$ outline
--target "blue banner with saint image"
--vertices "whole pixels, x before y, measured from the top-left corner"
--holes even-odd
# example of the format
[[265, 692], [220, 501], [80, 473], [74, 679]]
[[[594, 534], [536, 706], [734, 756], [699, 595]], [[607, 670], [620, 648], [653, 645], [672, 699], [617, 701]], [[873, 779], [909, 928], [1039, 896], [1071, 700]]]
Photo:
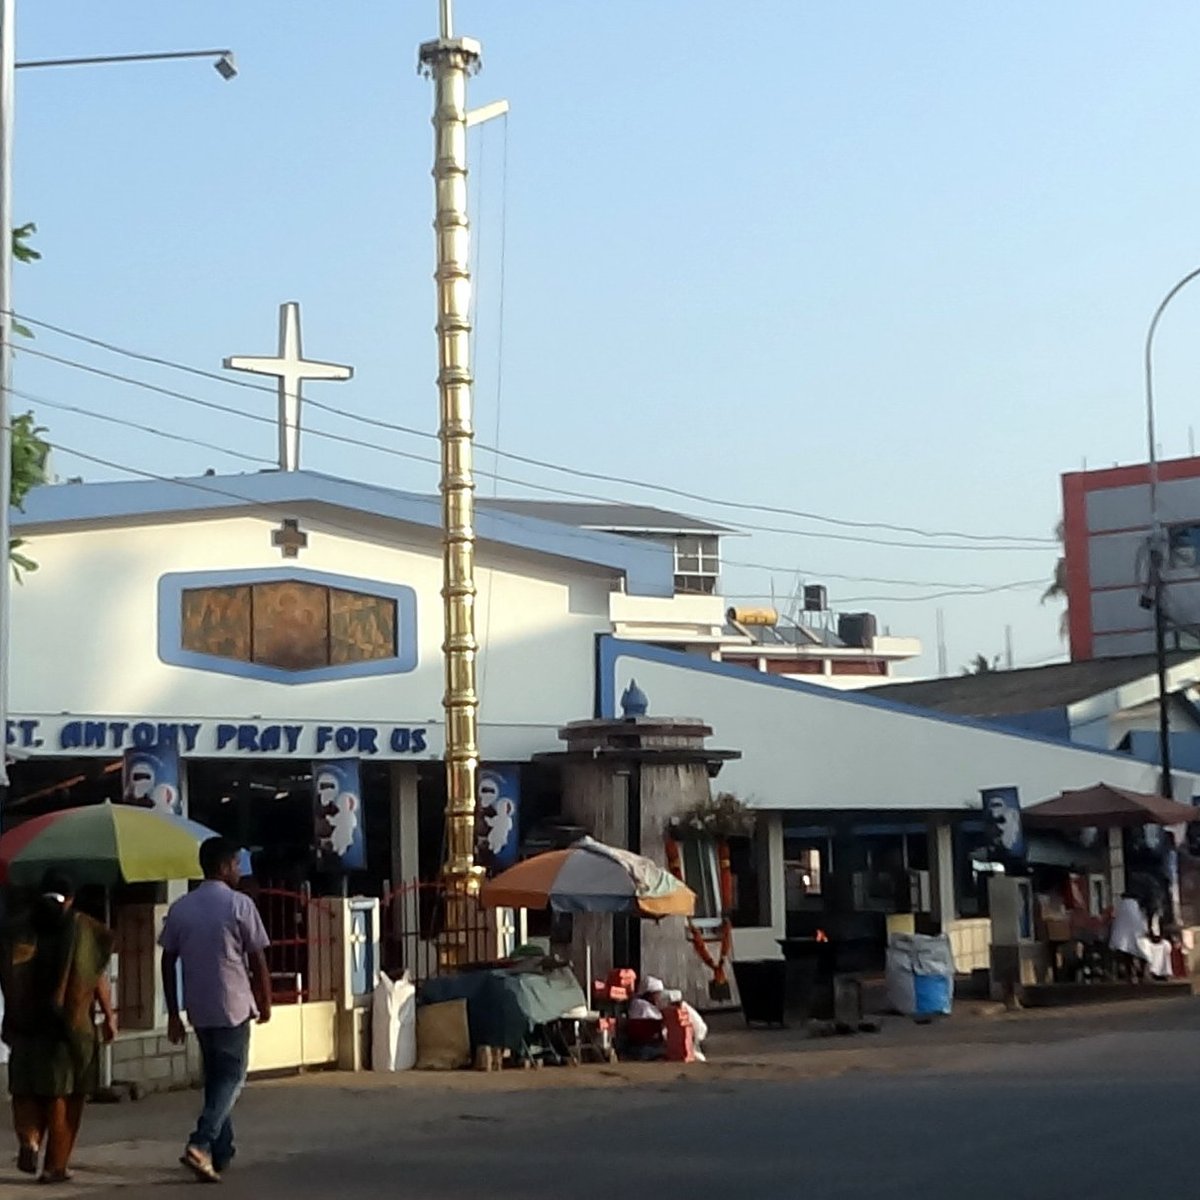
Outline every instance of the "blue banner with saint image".
[[124, 751], [122, 769], [122, 799], [124, 803], [154, 810], [167, 815], [182, 816], [179, 748], [177, 742], [162, 741], [147, 746], [130, 748]]
[[476, 857], [478, 862], [492, 871], [502, 870], [516, 862], [519, 845], [520, 772], [517, 765], [480, 767], [477, 778], [476, 813]]
[[1022, 823], [1019, 792], [1015, 786], [981, 789], [983, 810], [989, 839], [989, 847], [993, 860], [1009, 866], [1023, 865], [1026, 858], [1026, 842]]
[[314, 814], [318, 860], [324, 869], [346, 871], [363, 870], [366, 864], [359, 763], [357, 759], [319, 760], [313, 762]]

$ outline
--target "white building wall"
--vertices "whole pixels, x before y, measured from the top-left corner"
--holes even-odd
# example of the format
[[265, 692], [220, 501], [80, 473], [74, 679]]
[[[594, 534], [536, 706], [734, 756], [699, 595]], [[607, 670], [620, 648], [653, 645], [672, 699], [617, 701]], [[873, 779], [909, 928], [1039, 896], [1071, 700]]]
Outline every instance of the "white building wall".
[[724, 765], [719, 786], [760, 809], [779, 809], [968, 810], [979, 806], [979, 788], [1016, 785], [1026, 806], [1063, 791], [1103, 782], [1143, 791], [1155, 790], [1155, 768], [1129, 758], [1009, 733], [975, 723], [931, 717], [872, 699], [843, 695], [801, 685], [767, 681], [748, 673], [689, 668], [685, 663], [619, 651], [615, 663], [616, 695], [633, 677], [649, 698], [651, 714], [700, 717], [714, 728], [710, 745], [741, 749], [743, 758]]
[[[238, 517], [54, 533], [30, 539], [29, 552], [40, 565], [14, 592], [12, 716], [41, 719], [47, 729], [67, 715], [203, 721], [240, 720], [419, 725], [429, 728], [427, 757], [440, 757], [442, 746], [442, 623], [440, 546], [435, 535], [405, 528], [405, 544], [368, 541], [306, 519], [302, 524], [310, 539], [298, 560], [283, 560], [270, 541], [277, 519]], [[417, 592], [418, 664], [412, 672], [327, 682], [292, 684], [242, 678], [166, 664], [158, 656], [158, 583], [163, 573], [279, 568], [327, 572], [356, 580], [409, 585]], [[507, 560], [495, 548], [482, 548], [478, 558], [477, 630], [480, 642], [481, 753], [492, 760], [522, 759], [537, 751], [557, 748], [556, 729], [567, 718], [590, 714], [593, 704], [592, 664], [595, 634], [608, 630], [609, 581], [601, 575], [557, 569], [548, 559], [531, 566]], [[34, 752], [60, 753], [49, 743]]]

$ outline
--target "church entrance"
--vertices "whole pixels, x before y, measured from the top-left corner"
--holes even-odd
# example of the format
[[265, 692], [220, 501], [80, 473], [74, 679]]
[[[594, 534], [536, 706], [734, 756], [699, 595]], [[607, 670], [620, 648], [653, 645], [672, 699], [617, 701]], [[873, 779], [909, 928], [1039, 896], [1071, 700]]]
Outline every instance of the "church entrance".
[[287, 891], [309, 890], [316, 896], [357, 894], [379, 896], [391, 875], [394, 836], [391, 799], [391, 767], [389, 763], [363, 763], [360, 769], [361, 791], [359, 821], [364, 849], [362, 869], [345, 871], [328, 869], [328, 859], [318, 854], [317, 817], [313, 762], [302, 760], [191, 759], [187, 761], [188, 817], [239, 843], [249, 851], [256, 886]]

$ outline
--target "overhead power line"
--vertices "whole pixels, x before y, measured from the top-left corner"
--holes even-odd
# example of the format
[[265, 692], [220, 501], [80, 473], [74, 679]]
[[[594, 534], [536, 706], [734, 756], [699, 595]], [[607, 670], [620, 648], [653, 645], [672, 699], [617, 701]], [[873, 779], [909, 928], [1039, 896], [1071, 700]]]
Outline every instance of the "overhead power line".
[[136, 422], [66, 403], [59, 402], [15, 388], [9, 388], [10, 395], [29, 403], [90, 418], [121, 427], [135, 429], [157, 437], [202, 448], [258, 465], [274, 466], [274, 460], [249, 454], [200, 439], [142, 425]]
[[[274, 511], [289, 507], [281, 503], [257, 500], [226, 486], [164, 475], [90, 453], [60, 442], [47, 443], [59, 451], [114, 470], [153, 480], [172, 483], [238, 500], [254, 507]], [[12, 394], [29, 403], [38, 404], [137, 430], [173, 441], [178, 441], [257, 462], [269, 463], [273, 460], [258, 459], [216, 444], [154, 428], [147, 428], [134, 421], [96, 412], [79, 406], [58, 402], [14, 388]], [[1044, 581], [1035, 579], [996, 584], [957, 583], [947, 582], [942, 585], [951, 590], [920, 596], [854, 597], [838, 600], [839, 605], [849, 603], [926, 600], [948, 597], [976, 595], [1043, 586]], [[825, 577], [855, 582], [872, 582], [906, 586], [934, 586], [934, 581], [907, 580], [857, 576], [828, 572]], [[358, 536], [362, 532], [357, 527], [322, 518], [322, 524]], [[501, 522], [519, 523], [520, 518], [503, 512], [490, 512], [490, 516]], [[766, 594], [725, 593], [725, 599], [762, 599]], [[582, 531], [564, 530], [565, 535], [591, 539], [594, 535]], [[744, 564], [770, 570], [793, 571], [793, 568], [773, 567], [769, 564]], [[370, 484], [365, 485], [384, 492], [391, 490]], [[400, 542], [417, 548], [419, 542]]]
[[[854, 596], [831, 598], [828, 602], [831, 607], [844, 607], [852, 604], [906, 602], [924, 602], [947, 598], [967, 598], [1044, 587], [1044, 580], [1015, 581], [1000, 584], [957, 587], [953, 589], [916, 595]], [[779, 602], [780, 596], [767, 593], [738, 593], [722, 593], [725, 600], [758, 601], [772, 600]]]
[[[578, 478], [618, 484], [722, 508], [780, 516], [789, 516], [848, 529], [874, 529], [931, 539], [952, 539], [983, 544], [1012, 544], [1021, 548], [1052, 546], [1058, 544], [1054, 538], [1001, 534], [981, 534], [952, 530], [931, 530], [904, 524], [837, 517], [790, 507], [716, 497], [668, 485], [569, 466], [477, 442], [477, 448], [504, 459]], [[220, 383], [275, 396], [274, 388], [125, 347], [22, 314], [17, 314], [18, 319], [39, 328], [123, 357]], [[437, 433], [359, 413], [306, 397], [305, 403], [314, 408], [351, 421], [419, 438], [436, 440]], [[66, 365], [86, 369], [86, 365], [60, 356], [41, 355]], [[506, 480], [503, 475], [495, 475], [498, 479], [531, 487], [537, 486], [524, 481]], [[569, 495], [576, 494], [557, 489], [545, 489]], [[19, 346], [24, 352], [33, 352], [31, 347]], [[619, 503], [623, 501], [603, 500], [607, 503]]]
[[[775, 526], [730, 522], [731, 527], [744, 532], [781, 534], [786, 536], [918, 550], [974, 552], [1045, 552], [1043, 546], [973, 542], [958, 545], [932, 542], [912, 542]], [[276, 427], [276, 420], [264, 414], [255, 414], [200, 397], [58, 355], [22, 344], [12, 347], [22, 354], [35, 357], [103, 378], [242, 419]], [[476, 474], [542, 493], [611, 505], [627, 505], [628, 501], [608, 496], [555, 487], [478, 468]], [[438, 459], [332, 431], [310, 428], [306, 431], [311, 436], [435, 466], [439, 465]], [[314, 405], [327, 411], [338, 412], [328, 406]]]
[[942, 599], [979, 596], [1040, 587], [1044, 587], [1044, 581], [1039, 580], [1017, 582], [970, 590], [950, 590], [913, 596], [866, 596], [840, 597], [830, 602], [842, 606], [853, 604], [926, 602]]
[[[47, 443], [52, 449], [104, 467], [146, 479], [173, 484], [206, 493], [236, 500], [254, 509], [277, 513], [290, 511], [291, 505], [277, 501], [266, 501], [251, 497], [225, 486], [194, 479], [182, 479], [143, 469], [90, 453], [57, 441]], [[850, 597], [833, 601], [840, 606], [879, 602], [922, 602], [945, 598], [980, 595], [1042, 585], [1042, 580], [1022, 581], [969, 591], [954, 591], [907, 597], [885, 596]], [[321, 526], [339, 531], [357, 538], [362, 536], [362, 528], [322, 516], [317, 523]], [[426, 544], [410, 540], [396, 538], [394, 543], [425, 552], [428, 548]]]
[[[973, 588], [992, 587], [992, 583], [937, 580], [903, 579], [855, 575], [809, 568], [726, 559], [722, 558], [721, 565], [746, 569], [756, 569], [790, 574], [802, 581], [821, 583], [829, 579], [862, 583], [903, 586], [957, 588], [964, 587]], [[1038, 579], [1037, 583], [1044, 588], [1046, 580]]]

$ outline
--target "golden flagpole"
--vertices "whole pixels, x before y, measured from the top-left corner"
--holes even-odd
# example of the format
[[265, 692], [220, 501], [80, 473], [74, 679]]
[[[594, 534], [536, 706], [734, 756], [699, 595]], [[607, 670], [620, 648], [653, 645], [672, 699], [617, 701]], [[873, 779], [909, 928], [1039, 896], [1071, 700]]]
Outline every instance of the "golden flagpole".
[[467, 80], [481, 66], [481, 46], [476, 40], [454, 36], [450, 0], [440, 0], [440, 37], [419, 47], [420, 67], [434, 84], [436, 281], [438, 311], [439, 389], [443, 547], [445, 764], [447, 785], [445, 883], [448, 892], [443, 955], [452, 960], [466, 956], [469, 907], [482, 879], [482, 870], [475, 864], [476, 780], [478, 769], [474, 551], [473, 409], [470, 352], [470, 294], [467, 174]]

